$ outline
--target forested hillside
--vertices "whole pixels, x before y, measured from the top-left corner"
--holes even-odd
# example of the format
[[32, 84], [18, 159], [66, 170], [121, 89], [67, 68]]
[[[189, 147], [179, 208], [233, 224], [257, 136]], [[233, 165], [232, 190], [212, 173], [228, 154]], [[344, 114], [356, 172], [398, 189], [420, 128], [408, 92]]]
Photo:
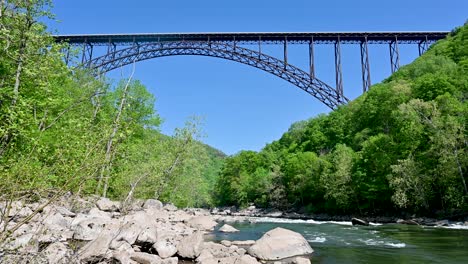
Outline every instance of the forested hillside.
[[309, 120], [296, 123], [278, 140], [268, 145], [260, 152], [244, 151], [227, 159], [216, 187], [217, 201], [222, 205], [238, 205], [243, 206], [253, 203], [259, 206], [287, 209], [301, 209], [311, 212], [377, 214], [392, 214], [403, 212], [429, 215], [467, 213], [468, 209], [467, 169], [468, 165], [468, 140], [466, 127], [468, 110], [468, 24], [453, 31], [450, 36], [431, 47], [429, 51], [409, 65], [403, 67], [389, 78], [371, 88], [369, 92], [327, 115], [320, 115]]
[[197, 119], [189, 120], [186, 126], [177, 130], [171, 138], [159, 133], [161, 119], [154, 108], [155, 98], [142, 83], [129, 77], [120, 81], [105, 80], [77, 67], [67, 67], [62, 51], [67, 45], [55, 43], [42, 21], [53, 18], [49, 11], [51, 2], [46, 0], [33, 0], [29, 1], [11, 0], [0, 2], [0, 201], [13, 201], [24, 198], [57, 197], [67, 192], [83, 195], [95, 194], [125, 201], [134, 198], [156, 198], [182, 206], [200, 206], [212, 204], [211, 193], [223, 156], [211, 148], [199, 143], [200, 125]]

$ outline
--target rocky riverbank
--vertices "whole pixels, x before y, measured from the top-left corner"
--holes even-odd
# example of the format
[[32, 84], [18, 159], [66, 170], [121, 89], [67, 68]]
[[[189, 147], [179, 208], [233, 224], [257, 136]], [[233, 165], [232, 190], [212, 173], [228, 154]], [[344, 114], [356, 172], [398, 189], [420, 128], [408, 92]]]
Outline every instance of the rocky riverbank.
[[[164, 205], [156, 200], [137, 201], [123, 207], [120, 203], [103, 198], [85, 198], [69, 197], [45, 206], [46, 201], [31, 203], [16, 201], [6, 206], [7, 202], [0, 202], [0, 209], [3, 216], [0, 225], [1, 234], [4, 238], [0, 245], [0, 263], [73, 263], [172, 264], [190, 262], [205, 264], [223, 263], [242, 264], [269, 263], [310, 263], [308, 257], [313, 251], [308, 242], [299, 234], [283, 228], [275, 228], [256, 241], [222, 241], [218, 243], [205, 241], [204, 235], [213, 231], [219, 224], [216, 220], [222, 220], [221, 216], [213, 216], [208, 210], [198, 209], [189, 209], [181, 210], [170, 204]], [[218, 232], [237, 232], [230, 225], [223, 225]], [[6, 240], [5, 234], [11, 233]]]
[[[395, 216], [363, 216], [341, 215], [315, 214], [305, 214], [294, 212], [285, 212], [273, 209], [268, 209], [256, 208], [254, 205], [247, 208], [241, 209], [234, 207], [215, 208], [211, 210], [211, 214], [220, 217], [219, 220], [223, 221], [236, 222], [249, 221], [250, 218], [280, 218], [296, 220], [309, 220], [313, 219], [315, 221], [330, 221], [356, 223], [360, 225], [358, 222], [364, 223], [364, 225], [371, 223], [389, 224], [391, 223], [411, 225], [432, 226], [439, 226], [443, 227], [456, 226], [468, 226], [468, 216], [462, 215], [449, 220], [450, 219], [438, 219], [426, 217], [420, 217], [412, 216], [403, 218]], [[358, 219], [361, 221], [353, 221], [353, 219]]]

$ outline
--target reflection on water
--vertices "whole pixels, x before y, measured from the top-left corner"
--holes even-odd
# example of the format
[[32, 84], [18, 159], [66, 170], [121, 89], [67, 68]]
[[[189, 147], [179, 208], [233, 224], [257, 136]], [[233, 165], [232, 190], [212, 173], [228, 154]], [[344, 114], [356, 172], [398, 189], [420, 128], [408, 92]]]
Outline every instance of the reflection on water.
[[458, 263], [468, 264], [468, 230], [451, 229], [390, 224], [386, 225], [376, 225], [364, 227], [351, 226], [346, 222], [340, 223], [310, 222], [300, 222], [288, 223], [284, 219], [279, 222], [229, 223], [241, 232], [230, 234], [215, 232], [207, 237], [213, 241], [229, 240], [241, 240], [258, 239], [266, 232], [278, 226], [301, 233], [309, 242], [315, 251], [312, 257], [312, 263], [393, 263]]

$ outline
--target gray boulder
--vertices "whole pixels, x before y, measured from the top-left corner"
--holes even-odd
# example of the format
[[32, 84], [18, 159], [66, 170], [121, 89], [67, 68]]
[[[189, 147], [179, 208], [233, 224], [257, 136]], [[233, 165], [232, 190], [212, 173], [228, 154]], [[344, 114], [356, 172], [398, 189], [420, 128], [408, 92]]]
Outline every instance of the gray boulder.
[[67, 263], [67, 259], [70, 258], [71, 254], [71, 250], [66, 247], [63, 243], [57, 242], [49, 245], [43, 252], [49, 263]]
[[109, 222], [103, 229], [96, 238], [87, 244], [78, 251], [78, 257], [80, 261], [85, 262], [94, 262], [98, 261], [112, 257], [112, 253], [109, 247], [111, 243], [118, 231], [120, 223], [116, 222]]
[[195, 259], [199, 256], [203, 248], [203, 236], [201, 232], [196, 232], [182, 239], [177, 246], [178, 254], [180, 256], [183, 258]]
[[313, 251], [309, 244], [301, 234], [282, 228], [278, 227], [264, 234], [260, 239], [255, 242], [256, 243], [247, 250], [249, 254], [261, 260], [270, 261], [279, 260], [292, 257], [312, 254]]
[[111, 201], [110, 199], [102, 197], [96, 203], [96, 205], [100, 210], [108, 212], [114, 212], [119, 210], [120, 208], [120, 203], [118, 202]]
[[216, 223], [211, 216], [195, 216], [197, 217], [193, 217], [188, 220], [187, 223], [190, 227], [200, 230], [207, 231], [213, 231], [215, 226], [217, 225], [217, 221]]
[[161, 240], [163, 241], [159, 241], [154, 244], [153, 247], [157, 252], [160, 257], [164, 259], [174, 256], [177, 252], [177, 247], [172, 243], [166, 240]]
[[136, 263], [145, 264], [161, 264], [161, 259], [159, 256], [146, 253], [142, 252], [135, 252], [131, 254], [131, 260], [138, 262]]
[[157, 209], [158, 210], [162, 210], [163, 208], [163, 203], [158, 200], [153, 199], [150, 199], [146, 200], [143, 206], [144, 209], [153, 208]]
[[149, 226], [145, 228], [144, 228], [138, 236], [137, 241], [139, 243], [149, 243], [153, 244], [157, 242], [158, 236], [157, 228], [153, 226]]

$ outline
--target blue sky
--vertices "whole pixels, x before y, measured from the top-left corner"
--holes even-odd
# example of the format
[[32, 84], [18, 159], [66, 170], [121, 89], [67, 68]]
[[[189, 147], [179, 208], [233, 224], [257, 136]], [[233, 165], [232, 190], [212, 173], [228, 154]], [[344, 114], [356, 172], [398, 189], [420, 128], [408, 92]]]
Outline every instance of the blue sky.
[[[269, 32], [375, 31], [427, 31], [450, 30], [463, 24], [468, 18], [468, 1], [460, 0], [437, 1], [433, 0], [419, 1], [398, 0], [388, 1], [314, 1], [310, 0], [264, 1], [181, 0], [177, 1], [139, 0], [79, 0], [75, 1], [55, 1], [53, 11], [58, 22], [48, 22], [50, 29], [59, 34], [199, 32]], [[243, 149], [260, 150], [267, 143], [280, 138], [293, 122], [304, 120], [330, 110], [308, 94], [283, 80], [257, 69], [234, 62], [214, 58], [185, 56], [161, 58], [137, 63], [135, 77], [143, 82], [156, 97], [156, 109], [165, 121], [161, 127], [162, 133], [171, 134], [175, 127], [181, 127], [188, 117], [195, 115], [204, 118], [203, 130], [205, 135], [203, 141], [231, 155]], [[343, 74], [345, 94], [350, 98], [358, 97], [362, 89], [359, 47], [354, 45], [342, 45]], [[333, 49], [332, 45], [319, 45], [315, 47], [316, 57], [316, 74], [318, 78], [334, 86], [334, 70]], [[370, 45], [371, 82], [375, 83], [390, 75], [388, 46]], [[288, 47], [289, 62], [307, 70], [307, 46], [296, 45]], [[401, 64], [410, 63], [417, 55], [417, 46], [401, 45]], [[111, 79], [130, 76], [130, 68], [125, 68], [107, 74]], [[282, 47], [270, 46], [261, 50], [273, 56], [280, 56]]]

